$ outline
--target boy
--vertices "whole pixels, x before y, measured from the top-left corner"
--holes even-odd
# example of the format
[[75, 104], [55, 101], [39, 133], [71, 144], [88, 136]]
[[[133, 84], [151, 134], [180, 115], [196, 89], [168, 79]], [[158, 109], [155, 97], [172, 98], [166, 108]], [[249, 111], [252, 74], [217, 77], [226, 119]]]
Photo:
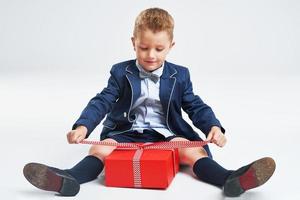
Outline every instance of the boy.
[[[79, 143], [88, 136], [106, 115], [100, 140], [112, 142], [144, 142], [202, 140], [198, 134], [183, 119], [181, 115], [181, 108], [187, 113], [193, 124], [205, 134], [208, 140], [222, 148], [226, 143], [225, 131], [215, 116], [211, 108], [193, 93], [189, 72], [187, 68], [170, 63], [165, 60], [167, 55], [174, 45], [173, 38], [174, 21], [167, 11], [157, 8], [150, 8], [140, 13], [136, 20], [132, 39], [132, 43], [136, 54], [136, 60], [131, 60], [116, 64], [112, 68], [107, 87], [94, 97], [90, 101], [73, 126], [72, 130], [66, 135], [69, 143]], [[271, 177], [275, 169], [275, 163], [272, 158], [263, 158], [255, 161], [235, 171], [225, 169], [212, 159], [211, 153], [207, 145], [203, 147], [191, 148], [184, 148], [179, 150], [180, 163], [189, 165], [200, 180], [223, 188], [225, 196], [238, 196], [247, 190], [260, 186]], [[79, 192], [80, 184], [93, 180], [98, 176], [104, 167], [105, 157], [113, 151], [114, 147], [95, 145], [90, 148], [89, 155], [71, 169], [63, 170], [36, 163], [30, 163], [25, 166], [23, 172], [29, 182], [40, 189], [59, 192], [62, 196], [74, 196]]]

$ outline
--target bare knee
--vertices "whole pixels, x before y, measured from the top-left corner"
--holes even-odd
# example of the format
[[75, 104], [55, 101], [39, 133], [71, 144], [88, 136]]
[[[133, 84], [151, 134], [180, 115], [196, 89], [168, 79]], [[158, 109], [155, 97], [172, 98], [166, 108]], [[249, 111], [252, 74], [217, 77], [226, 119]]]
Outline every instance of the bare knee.
[[[185, 164], [189, 164], [187, 165], [193, 166], [196, 161], [202, 158], [207, 157], [208, 157], [208, 155], [206, 151], [203, 147], [195, 147], [191, 148], [183, 148], [179, 149], [179, 153], [180, 163]], [[188, 141], [188, 140], [184, 138], [177, 137], [171, 140], [172, 141]]]
[[[109, 155], [115, 148], [116, 147], [110, 146], [96, 145], [92, 145], [90, 149], [89, 150], [89, 155], [90, 155], [94, 156], [98, 158], [104, 162], [105, 161], [105, 157]], [[106, 139], [102, 141], [111, 142], [116, 142], [115, 140], [111, 139]]]
[[185, 148], [181, 149], [179, 154], [182, 162], [183, 164], [187, 164], [191, 166], [193, 166], [196, 161], [202, 158], [207, 157], [208, 157], [208, 155], [204, 148], [200, 147], [196, 147], [192, 148]]

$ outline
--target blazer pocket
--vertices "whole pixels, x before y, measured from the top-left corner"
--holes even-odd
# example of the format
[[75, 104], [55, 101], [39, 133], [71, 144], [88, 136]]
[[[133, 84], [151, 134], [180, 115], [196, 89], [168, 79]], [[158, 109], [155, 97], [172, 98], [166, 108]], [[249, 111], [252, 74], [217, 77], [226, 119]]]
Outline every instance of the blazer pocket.
[[117, 123], [112, 122], [114, 121], [108, 120], [107, 119], [103, 122], [103, 126], [110, 129], [115, 129], [117, 125], [115, 124]]

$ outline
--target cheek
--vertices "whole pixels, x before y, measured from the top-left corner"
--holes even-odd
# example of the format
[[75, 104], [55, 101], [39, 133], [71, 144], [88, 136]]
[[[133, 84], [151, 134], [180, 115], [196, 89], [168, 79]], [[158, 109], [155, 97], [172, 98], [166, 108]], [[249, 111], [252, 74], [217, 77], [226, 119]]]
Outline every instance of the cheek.
[[139, 49], [137, 49], [135, 50], [136, 54], [139, 54], [137, 55], [141, 54], [141, 51]]
[[141, 58], [145, 58], [146, 57], [146, 53], [142, 51], [137, 51], [137, 57]]
[[159, 54], [158, 53], [158, 57], [160, 60], [164, 60], [166, 58], [167, 54], [167, 52], [163, 52]]
[[140, 63], [144, 60], [145, 56], [144, 57], [143, 53], [139, 52], [136, 52], [136, 57]]

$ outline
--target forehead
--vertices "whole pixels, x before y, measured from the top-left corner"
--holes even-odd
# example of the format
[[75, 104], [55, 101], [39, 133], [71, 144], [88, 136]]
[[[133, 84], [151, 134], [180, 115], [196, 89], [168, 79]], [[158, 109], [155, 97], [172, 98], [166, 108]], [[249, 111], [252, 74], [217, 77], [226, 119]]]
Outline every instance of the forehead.
[[171, 43], [170, 37], [167, 31], [160, 31], [154, 32], [148, 29], [146, 30], [142, 30], [138, 32], [136, 36], [136, 40], [138, 40], [138, 42], [148, 44], [150, 43], [151, 44], [163, 45]]

